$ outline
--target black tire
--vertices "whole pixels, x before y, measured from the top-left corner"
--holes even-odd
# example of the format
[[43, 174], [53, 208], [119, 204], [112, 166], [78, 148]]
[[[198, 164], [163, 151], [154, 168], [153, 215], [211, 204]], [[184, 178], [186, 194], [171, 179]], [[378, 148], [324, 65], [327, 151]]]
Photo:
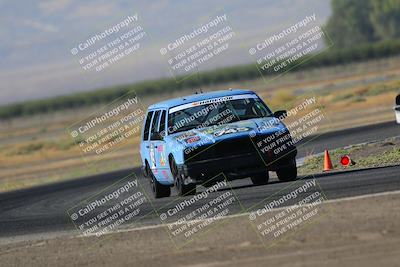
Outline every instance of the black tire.
[[256, 185], [266, 185], [268, 183], [269, 179], [269, 173], [267, 170], [266, 172], [254, 175], [250, 177], [253, 184]]
[[192, 184], [184, 185], [181, 177], [177, 177], [176, 184], [176, 189], [179, 196], [194, 195], [196, 194], [196, 184]]
[[281, 181], [293, 181], [297, 179], [297, 169], [295, 161], [293, 161], [295, 162], [288, 167], [283, 169], [281, 169], [276, 171], [278, 178]]
[[152, 190], [153, 195], [155, 198], [159, 198], [168, 197], [171, 195], [171, 191], [170, 186], [164, 185], [163, 185], [157, 181], [152, 172], [150, 168], [147, 165], [147, 173], [149, 177], [150, 182], [150, 186]]
[[175, 186], [177, 191], [177, 194], [180, 196], [191, 195], [195, 195], [196, 193], [196, 184], [190, 184], [186, 185], [183, 183], [183, 179], [181, 175], [178, 170], [177, 166], [173, 157], [172, 155], [170, 158], [170, 163], [171, 173], [173, 174], [175, 182]]

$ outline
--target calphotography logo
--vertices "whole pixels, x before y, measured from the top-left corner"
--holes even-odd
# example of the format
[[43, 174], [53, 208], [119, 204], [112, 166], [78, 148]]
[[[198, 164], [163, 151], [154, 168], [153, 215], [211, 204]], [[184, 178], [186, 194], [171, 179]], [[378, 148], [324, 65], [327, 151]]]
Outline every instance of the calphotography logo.
[[229, 48], [230, 44], [236, 35], [236, 34], [229, 22], [228, 14], [221, 14], [212, 18], [206, 23], [197, 27], [192, 31], [183, 34], [163, 47], [159, 50], [162, 57], [166, 57], [172, 74], [179, 83], [189, 76], [200, 67], [208, 65], [211, 60], [215, 62], [216, 58], [224, 55]]
[[[81, 154], [83, 158], [88, 164], [92, 164], [100, 160], [109, 153], [112, 153], [122, 148], [123, 144], [127, 142], [136, 135], [140, 135], [140, 128], [145, 115], [144, 107], [142, 107], [138, 97], [134, 92], [132, 92], [116, 100], [112, 103], [87, 117], [85, 119], [75, 123], [68, 128], [69, 134], [77, 144], [81, 150]], [[92, 154], [95, 157], [85, 157]]]
[[[268, 80], [267, 74], [281, 74], [286, 72], [298, 65], [309, 59], [310, 56], [321, 52], [333, 45], [332, 41], [330, 39], [320, 26], [316, 24], [317, 19], [316, 14], [310, 14], [290, 26], [272, 34], [260, 42], [249, 48], [248, 52], [251, 58], [255, 59], [256, 65], [262, 75], [264, 75], [264, 79]], [[325, 38], [328, 42], [328, 47], [324, 47], [322, 40]]]
[[122, 59], [135, 53], [143, 46], [143, 41], [147, 35], [145, 29], [140, 25], [138, 13], [126, 16], [123, 20], [95, 34], [86, 40], [80, 43], [71, 49], [71, 55], [78, 57], [78, 61], [83, 70], [87, 72], [93, 71], [97, 72], [101, 72], [120, 61]]
[[[190, 197], [179, 199], [169, 205], [160, 209], [162, 211], [159, 216], [161, 223], [166, 225], [167, 232], [177, 249], [183, 248], [187, 245], [214, 229], [219, 225], [224, 222], [223, 218], [240, 209], [240, 204], [234, 194], [231, 190], [223, 174], [219, 174], [204, 183], [204, 185], [213, 182], [211, 186], [208, 186], [206, 190]], [[224, 188], [228, 188], [227, 192]]]
[[125, 224], [131, 223], [136, 221], [147, 213], [142, 208], [149, 202], [139, 184], [137, 179], [133, 176], [129, 176], [124, 178], [123, 178], [111, 187], [93, 196], [68, 210], [68, 214], [76, 227], [81, 232], [83, 236], [90, 236], [88, 235], [99, 237], [121, 228]]
[[250, 223], [253, 224], [256, 231], [261, 237], [261, 239], [266, 248], [274, 246], [281, 240], [301, 228], [308, 225], [322, 215], [326, 215], [328, 211], [322, 204], [327, 199], [321, 190], [315, 179], [307, 179], [303, 181], [299, 181], [294, 183], [277, 194], [270, 197], [263, 202], [263, 206], [250, 213], [249, 218]]

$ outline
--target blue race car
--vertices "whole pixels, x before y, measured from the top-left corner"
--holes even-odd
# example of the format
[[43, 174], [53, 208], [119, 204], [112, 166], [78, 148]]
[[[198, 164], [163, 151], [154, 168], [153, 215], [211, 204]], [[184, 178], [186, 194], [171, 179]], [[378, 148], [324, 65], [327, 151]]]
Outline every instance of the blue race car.
[[266, 104], [252, 91], [248, 90], [228, 90], [197, 94], [185, 97], [168, 100], [149, 106], [142, 131], [140, 152], [142, 163], [142, 170], [145, 177], [149, 178], [155, 198], [168, 197], [171, 193], [171, 187], [175, 186], [179, 195], [195, 194], [197, 185], [211, 186], [221, 179], [233, 180], [250, 177], [254, 185], [267, 184], [269, 179], [269, 171], [276, 171], [278, 178], [284, 181], [296, 180], [297, 175], [296, 160], [297, 150], [288, 130], [281, 120], [287, 116], [286, 111], [282, 110], [272, 113]]

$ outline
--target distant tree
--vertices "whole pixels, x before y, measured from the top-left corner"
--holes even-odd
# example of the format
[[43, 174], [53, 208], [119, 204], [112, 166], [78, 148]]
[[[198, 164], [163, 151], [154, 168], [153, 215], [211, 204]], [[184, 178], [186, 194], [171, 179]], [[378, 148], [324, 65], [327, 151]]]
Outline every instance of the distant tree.
[[332, 0], [331, 4], [332, 8], [332, 14], [327, 23], [325, 28], [336, 46], [343, 47], [361, 43], [372, 42], [376, 40], [376, 37], [374, 33], [374, 28], [370, 20], [370, 16], [372, 8], [370, 0]]
[[332, 0], [331, 4], [332, 8], [332, 15], [329, 19], [325, 28], [337, 47], [342, 47], [361, 44], [359, 43], [375, 42], [385, 40], [400, 39], [400, 0]]
[[400, 0], [371, 0], [371, 10], [370, 19], [372, 23], [377, 37], [382, 40], [395, 39], [400, 38]]

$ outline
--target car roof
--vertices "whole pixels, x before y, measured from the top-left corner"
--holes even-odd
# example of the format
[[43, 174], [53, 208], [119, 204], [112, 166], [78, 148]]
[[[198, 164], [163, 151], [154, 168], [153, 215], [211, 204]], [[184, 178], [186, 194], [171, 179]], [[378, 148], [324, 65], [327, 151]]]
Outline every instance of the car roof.
[[244, 89], [228, 89], [230, 90], [225, 90], [215, 91], [204, 93], [200, 93], [182, 97], [171, 99], [150, 105], [148, 109], [151, 110], [164, 108], [165, 109], [193, 102], [205, 100], [213, 98], [236, 95], [245, 94], [255, 94], [253, 91]]

